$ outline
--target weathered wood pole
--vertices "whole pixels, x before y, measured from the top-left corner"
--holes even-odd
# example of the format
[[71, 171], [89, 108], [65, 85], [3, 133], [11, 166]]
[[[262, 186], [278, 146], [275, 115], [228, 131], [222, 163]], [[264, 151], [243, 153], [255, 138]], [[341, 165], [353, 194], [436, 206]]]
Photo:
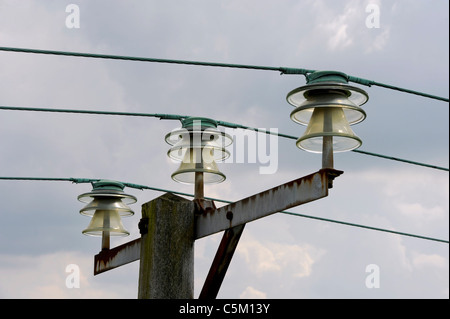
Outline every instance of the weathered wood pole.
[[141, 245], [138, 299], [193, 299], [194, 288], [194, 203], [181, 197], [168, 193], [142, 205], [142, 219], [140, 224], [141, 234]]

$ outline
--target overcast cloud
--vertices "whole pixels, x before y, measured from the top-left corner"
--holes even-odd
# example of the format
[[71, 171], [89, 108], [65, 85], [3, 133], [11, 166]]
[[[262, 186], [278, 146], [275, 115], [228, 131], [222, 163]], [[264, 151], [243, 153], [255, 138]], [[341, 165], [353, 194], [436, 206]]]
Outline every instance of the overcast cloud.
[[[27, 1], [0, 0], [0, 46], [270, 66], [342, 71], [351, 75], [445, 97], [449, 97], [449, 1], [369, 1], [287, 1], [174, 1]], [[288, 118], [292, 108], [286, 101], [287, 92], [306, 83], [301, 75], [281, 75], [276, 72], [38, 55], [0, 51], [0, 105], [13, 106], [178, 114], [201, 116], [266, 129], [276, 128], [281, 133], [300, 136], [305, 130]], [[219, 294], [219, 298], [449, 298], [449, 252], [447, 244], [282, 214], [275, 214], [247, 225]], [[83, 236], [81, 232], [90, 220], [77, 212], [84, 206], [76, 199], [79, 194], [92, 190], [90, 185], [65, 182], [2, 181], [0, 185], [2, 204], [0, 242], [0, 298], [136, 298], [139, 264], [133, 263], [93, 277], [93, 257], [100, 249], [100, 239]], [[157, 119], [10, 111], [0, 112], [0, 176], [104, 178], [191, 193], [192, 187], [176, 183], [169, 177], [178, 167], [168, 157], [164, 136], [181, 124], [177, 121], [162, 121]], [[290, 210], [298, 213], [449, 240], [449, 180], [447, 172], [350, 152], [335, 155], [335, 168], [345, 172], [335, 182], [328, 197]], [[352, 128], [363, 141], [362, 150], [398, 157], [449, 168], [449, 103], [376, 87], [361, 87], [368, 92], [367, 119]], [[278, 138], [277, 169], [274, 174], [260, 174], [261, 163], [223, 163], [218, 165], [228, 178], [223, 184], [205, 187], [205, 196], [237, 200], [319, 170], [321, 156], [297, 149], [293, 140]], [[221, 233], [197, 241], [195, 248], [195, 297], [199, 293], [221, 238]], [[127, 192], [137, 197], [134, 216], [122, 220], [132, 236], [112, 241], [112, 247], [139, 237], [137, 226], [142, 204], [160, 196], [160, 192], [126, 188]], [[72, 263], [80, 267], [80, 288], [66, 288], [66, 267]], [[68, 28], [66, 6], [76, 3], [80, 10], [80, 28]], [[380, 272], [380, 288], [367, 288], [367, 265], [378, 265]], [[380, 9], [379, 28], [367, 28], [368, 4]]]

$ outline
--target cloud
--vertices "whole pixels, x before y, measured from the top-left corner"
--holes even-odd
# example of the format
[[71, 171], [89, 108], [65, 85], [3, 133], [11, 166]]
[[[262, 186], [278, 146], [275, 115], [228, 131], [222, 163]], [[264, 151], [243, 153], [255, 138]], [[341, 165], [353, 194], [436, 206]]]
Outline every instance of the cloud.
[[381, 32], [375, 36], [374, 40], [370, 42], [369, 43], [365, 51], [365, 53], [369, 54], [370, 53], [383, 50], [384, 47], [388, 44], [390, 37], [390, 27], [388, 26], [383, 26], [383, 28]]
[[333, 51], [340, 49], [340, 50], [344, 49], [352, 44], [353, 42], [352, 38], [349, 35], [347, 31], [348, 27], [348, 25], [340, 23], [338, 20], [336, 23], [334, 23], [327, 25], [327, 29], [332, 30], [338, 30], [333, 32], [328, 41], [328, 47]]
[[[88, 253], [76, 251], [57, 251], [51, 253], [35, 255], [27, 254], [16, 255], [12, 254], [0, 254], [0, 298], [37, 299], [100, 299], [135, 298], [137, 294], [137, 280], [139, 263], [132, 263], [93, 277], [93, 256]], [[73, 285], [77, 281], [79, 285]]]
[[448, 265], [448, 260], [441, 256], [436, 254], [416, 254], [413, 258], [413, 265], [418, 268], [424, 268], [428, 267], [433, 268], [439, 268], [444, 269], [449, 266]]
[[237, 253], [244, 259], [247, 266], [253, 272], [259, 276], [264, 276], [269, 274], [274, 275], [299, 278], [310, 276], [313, 270], [313, 266], [324, 252], [307, 244], [301, 245], [296, 245], [271, 242], [263, 242], [253, 239], [248, 239], [240, 243], [237, 249]]
[[[354, 52], [364, 52], [367, 54], [383, 50], [389, 43], [391, 31], [389, 20], [391, 14], [385, 3], [382, 7], [380, 1], [348, 1], [343, 5], [324, 0], [317, 0], [304, 10], [310, 10], [316, 19], [314, 27], [309, 35], [310, 42], [315, 41], [326, 43], [327, 50], [333, 52], [349, 52], [349, 49], [358, 50]], [[367, 20], [371, 18], [374, 13], [367, 9], [371, 6], [376, 6], [380, 10], [376, 12], [378, 21], [382, 18], [382, 23], [377, 24], [377, 28], [367, 27]]]
[[364, 184], [385, 196], [386, 202], [393, 203], [396, 208], [399, 208], [402, 213], [407, 214], [408, 210], [415, 215], [425, 214], [425, 210], [433, 216], [444, 218], [443, 212], [448, 211], [448, 200], [449, 196], [448, 175], [435, 171], [419, 170], [411, 166], [407, 167], [405, 166], [397, 169], [376, 169], [366, 170], [360, 173], [351, 173], [353, 178]]
[[345, 49], [354, 43], [354, 36], [352, 24], [356, 17], [360, 16], [361, 6], [353, 1], [346, 4], [343, 9], [341, 6], [336, 7], [325, 1], [315, 1], [313, 7], [315, 11], [320, 12], [320, 20], [317, 21], [316, 28], [320, 35], [326, 39], [327, 46], [330, 51], [340, 51]]
[[426, 221], [444, 219], [446, 212], [445, 207], [436, 205], [437, 206], [428, 207], [420, 203], [396, 203], [395, 206], [401, 214], [403, 214], [407, 217], [412, 218], [419, 219], [425, 222]]
[[266, 299], [267, 297], [266, 293], [260, 291], [250, 286], [249, 286], [240, 294], [239, 298], [242, 299]]
[[[36, 256], [28, 255], [0, 255], [0, 298], [45, 298], [114, 298], [119, 296], [113, 292], [105, 290], [92, 284], [89, 277], [92, 267], [92, 256], [88, 256], [75, 252], [68, 252], [61, 251], [53, 253], [44, 254]], [[68, 288], [65, 281], [71, 272], [66, 272], [66, 267], [71, 264], [76, 264], [80, 270], [79, 275], [80, 288]]]

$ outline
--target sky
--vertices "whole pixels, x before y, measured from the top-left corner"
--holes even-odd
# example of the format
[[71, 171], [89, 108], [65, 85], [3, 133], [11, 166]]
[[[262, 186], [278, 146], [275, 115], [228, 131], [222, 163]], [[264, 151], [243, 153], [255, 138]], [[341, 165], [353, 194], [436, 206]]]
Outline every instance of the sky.
[[[94, 1], [0, 0], [0, 46], [170, 59], [340, 71], [354, 76], [449, 98], [449, 1], [399, 0], [236, 1], [150, 1]], [[179, 114], [212, 118], [301, 137], [306, 128], [289, 120], [293, 107], [285, 101], [288, 92], [306, 84], [304, 75], [282, 75], [278, 72], [42, 55], [0, 51], [0, 106]], [[449, 298], [449, 244], [278, 213], [247, 224], [217, 298], [319, 299], [350, 298]], [[92, 189], [91, 185], [66, 182], [0, 180], [1, 208], [0, 257], [0, 298], [130, 298], [137, 298], [139, 263], [135, 262], [93, 277], [93, 257], [100, 251], [101, 239], [82, 235], [90, 220], [78, 212], [84, 206], [76, 197]], [[179, 167], [167, 157], [166, 134], [181, 126], [180, 121], [149, 118], [0, 110], [0, 177], [103, 178], [193, 194], [193, 186], [176, 183], [169, 177]], [[351, 152], [335, 154], [335, 168], [343, 171], [326, 198], [290, 209], [291, 212], [446, 240], [449, 236], [449, 172]], [[370, 100], [363, 106], [368, 118], [351, 128], [364, 141], [361, 150], [449, 168], [449, 103], [378, 87], [350, 84], [366, 90]], [[252, 135], [257, 143], [246, 146], [249, 153], [238, 161], [231, 145], [232, 160], [218, 165], [227, 178], [224, 183], [205, 186], [205, 196], [235, 201], [320, 170], [322, 156], [297, 149], [294, 140]], [[221, 238], [220, 233], [195, 241], [195, 298], [199, 294]], [[134, 216], [122, 219], [131, 236], [110, 240], [113, 247], [139, 237], [140, 205], [161, 196], [163, 192], [125, 188], [125, 192], [137, 197]], [[78, 269], [80, 287], [68, 284], [74, 266]], [[236, 138], [245, 135], [242, 130], [226, 130]], [[77, 5], [79, 21], [73, 14], [68, 5]]]

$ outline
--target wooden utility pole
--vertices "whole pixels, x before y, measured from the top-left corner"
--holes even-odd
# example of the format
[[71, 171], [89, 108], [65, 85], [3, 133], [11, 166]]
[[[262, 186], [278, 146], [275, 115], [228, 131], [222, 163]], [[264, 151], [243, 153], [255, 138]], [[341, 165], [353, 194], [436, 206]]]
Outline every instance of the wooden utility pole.
[[194, 292], [194, 203], [181, 197], [168, 193], [142, 205], [142, 219], [140, 224], [141, 234], [139, 285], [138, 299], [184, 299], [193, 298]]

